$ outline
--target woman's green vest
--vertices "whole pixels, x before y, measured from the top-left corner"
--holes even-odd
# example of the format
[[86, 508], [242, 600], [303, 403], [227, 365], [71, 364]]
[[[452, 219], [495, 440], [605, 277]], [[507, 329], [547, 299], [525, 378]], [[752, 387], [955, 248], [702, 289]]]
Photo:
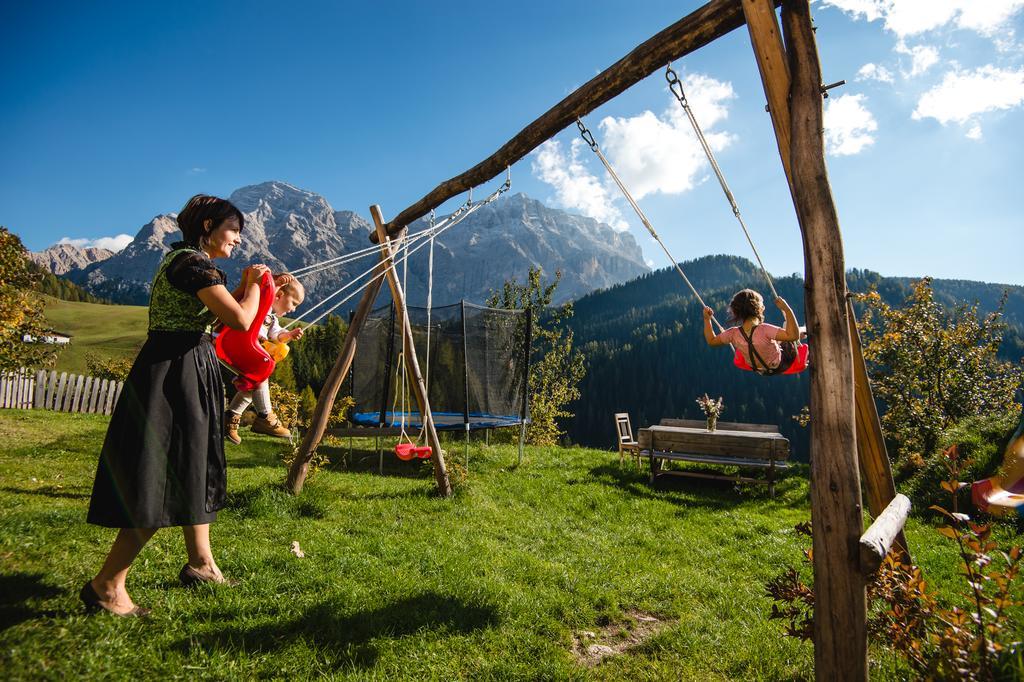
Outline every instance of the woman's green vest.
[[215, 317], [197, 296], [188, 293], [172, 285], [167, 278], [167, 268], [177, 256], [186, 252], [202, 253], [192, 246], [183, 246], [169, 252], [162, 261], [152, 283], [149, 310], [149, 331], [188, 331], [209, 333]]

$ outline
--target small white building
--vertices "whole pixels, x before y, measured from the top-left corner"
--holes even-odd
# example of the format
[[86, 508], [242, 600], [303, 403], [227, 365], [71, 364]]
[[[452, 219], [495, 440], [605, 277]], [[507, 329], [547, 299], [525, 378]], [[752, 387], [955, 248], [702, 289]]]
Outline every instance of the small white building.
[[38, 337], [34, 337], [29, 334], [24, 334], [22, 340], [24, 343], [42, 343], [64, 345], [71, 343], [71, 335], [53, 330], [48, 330]]

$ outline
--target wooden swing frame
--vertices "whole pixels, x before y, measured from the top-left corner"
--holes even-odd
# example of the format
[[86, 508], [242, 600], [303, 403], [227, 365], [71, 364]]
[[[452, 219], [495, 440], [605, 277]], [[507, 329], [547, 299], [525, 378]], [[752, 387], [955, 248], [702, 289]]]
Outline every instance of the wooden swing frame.
[[[782, 162], [800, 226], [804, 250], [806, 323], [815, 340], [815, 357], [810, 369], [811, 451], [811, 495], [813, 528], [815, 677], [819, 680], [867, 680], [866, 592], [864, 586], [884, 552], [895, 544], [909, 557], [902, 530], [910, 506], [905, 497], [896, 494], [876, 407], [872, 396], [846, 284], [842, 237], [824, 159], [821, 69], [808, 0], [712, 0], [643, 43], [535, 120], [483, 162], [444, 182], [385, 224], [380, 206], [370, 206], [376, 228], [370, 240], [381, 245], [381, 259], [373, 276], [385, 273], [403, 328], [410, 382], [423, 417], [439, 494], [448, 497], [452, 489], [417, 363], [401, 285], [394, 268], [395, 244], [403, 240], [408, 225], [449, 199], [495, 177], [557, 133], [661, 68], [746, 24], [748, 28]], [[379, 292], [382, 278], [377, 277], [366, 289], [351, 322], [341, 352], [321, 392], [312, 420], [288, 475], [286, 486], [295, 494], [301, 491], [312, 455], [324, 435], [331, 408], [356, 353], [356, 338]], [[877, 522], [864, 534], [861, 489], [862, 473], [870, 512]], [[776, 10], [781, 5], [781, 32]]]

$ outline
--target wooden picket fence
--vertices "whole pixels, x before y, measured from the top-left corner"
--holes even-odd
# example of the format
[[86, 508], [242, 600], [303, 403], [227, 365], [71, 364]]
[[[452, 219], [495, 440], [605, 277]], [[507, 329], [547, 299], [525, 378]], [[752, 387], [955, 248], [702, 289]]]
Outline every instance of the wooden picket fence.
[[111, 414], [123, 387], [123, 382], [61, 372], [40, 370], [35, 372], [22, 368], [16, 371], [0, 373], [0, 408], [27, 409], [45, 409], [66, 412]]

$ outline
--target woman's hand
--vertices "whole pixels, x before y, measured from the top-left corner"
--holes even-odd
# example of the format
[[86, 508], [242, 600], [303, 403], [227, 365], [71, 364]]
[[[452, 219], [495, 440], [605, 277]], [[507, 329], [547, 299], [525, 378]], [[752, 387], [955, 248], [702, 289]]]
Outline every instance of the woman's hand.
[[777, 307], [784, 312], [785, 310], [789, 308], [788, 303], [780, 296], [775, 298], [774, 302]]
[[242, 273], [244, 285], [259, 284], [260, 281], [265, 273], [269, 273], [269, 268], [263, 264], [254, 264], [245, 268]]
[[713, 318], [714, 313], [713, 309], [707, 306], [705, 306], [703, 310], [703, 316], [705, 321], [709, 321]]

